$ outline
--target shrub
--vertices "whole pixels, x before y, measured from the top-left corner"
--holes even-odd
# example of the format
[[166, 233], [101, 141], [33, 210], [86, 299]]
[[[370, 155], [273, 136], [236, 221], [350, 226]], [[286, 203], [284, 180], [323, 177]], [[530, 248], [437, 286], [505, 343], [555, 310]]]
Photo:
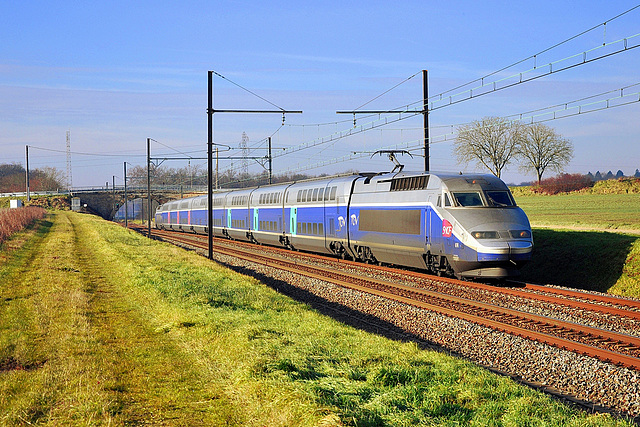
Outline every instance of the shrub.
[[640, 193], [640, 178], [631, 177], [633, 178], [621, 178], [596, 182], [592, 190], [593, 193], [600, 194], [636, 194]]
[[564, 193], [581, 190], [585, 188], [593, 187], [594, 183], [589, 177], [581, 174], [561, 174], [558, 176], [542, 180], [540, 184], [534, 187], [534, 191], [537, 193], [552, 194]]
[[38, 207], [24, 207], [26, 208], [10, 209], [0, 209], [0, 244], [6, 240], [11, 234], [24, 228], [31, 224], [36, 220], [44, 217], [46, 212], [45, 209]]

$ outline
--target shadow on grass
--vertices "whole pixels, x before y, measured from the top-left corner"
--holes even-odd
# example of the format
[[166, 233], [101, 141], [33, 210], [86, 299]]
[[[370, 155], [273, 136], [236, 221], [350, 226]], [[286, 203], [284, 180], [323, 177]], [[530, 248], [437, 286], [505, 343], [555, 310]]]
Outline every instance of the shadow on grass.
[[532, 259], [521, 271], [520, 280], [540, 284], [550, 284], [573, 287], [582, 289], [605, 292], [616, 283], [622, 274], [625, 262], [633, 244], [640, 237], [614, 233], [602, 232], [568, 231], [542, 229], [534, 229], [534, 248]]
[[416, 342], [421, 348], [440, 351], [444, 351], [448, 354], [454, 353], [444, 350], [442, 346], [430, 341], [425, 340], [398, 327], [392, 323], [371, 315], [360, 312], [341, 304], [327, 300], [308, 291], [281, 280], [276, 279], [258, 272], [250, 268], [238, 266], [222, 262], [218, 263], [238, 273], [252, 277], [281, 294], [285, 295], [292, 299], [306, 304], [318, 312], [340, 322], [364, 331], [395, 340], [406, 342]]

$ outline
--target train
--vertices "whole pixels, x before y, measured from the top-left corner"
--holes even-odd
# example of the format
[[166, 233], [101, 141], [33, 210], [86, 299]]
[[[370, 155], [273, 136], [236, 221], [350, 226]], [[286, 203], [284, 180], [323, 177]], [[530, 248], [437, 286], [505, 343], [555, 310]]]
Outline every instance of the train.
[[[496, 176], [484, 174], [455, 174], [401, 171], [397, 172], [359, 173], [242, 189], [220, 191], [213, 194], [213, 236], [323, 254], [370, 263], [395, 265], [424, 270], [436, 275], [478, 280], [499, 280], [518, 275], [520, 269], [531, 258], [533, 239], [530, 223], [525, 213], [516, 203], [507, 185]], [[155, 214], [155, 226], [160, 229], [208, 234], [208, 197], [204, 195], [170, 201], [159, 206]]]

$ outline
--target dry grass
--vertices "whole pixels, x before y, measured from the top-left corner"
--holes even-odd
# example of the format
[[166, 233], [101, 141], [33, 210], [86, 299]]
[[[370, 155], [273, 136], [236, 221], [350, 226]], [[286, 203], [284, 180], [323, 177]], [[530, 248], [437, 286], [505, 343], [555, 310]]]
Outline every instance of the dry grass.
[[37, 207], [24, 207], [26, 208], [12, 209], [0, 209], [0, 244], [6, 240], [15, 232], [23, 229], [32, 224], [35, 220], [43, 218], [46, 213], [45, 209]]

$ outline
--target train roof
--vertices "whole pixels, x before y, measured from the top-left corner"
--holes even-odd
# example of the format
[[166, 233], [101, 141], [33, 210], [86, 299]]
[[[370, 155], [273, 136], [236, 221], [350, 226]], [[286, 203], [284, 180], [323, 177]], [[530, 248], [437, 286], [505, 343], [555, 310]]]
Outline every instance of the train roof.
[[503, 181], [491, 174], [473, 173], [467, 173], [435, 172], [413, 171], [405, 171], [397, 173], [390, 172], [376, 173], [362, 173], [361, 175], [371, 181], [395, 179], [400, 178], [407, 178], [419, 176], [425, 176], [436, 177], [442, 181], [448, 182], [454, 180], [481, 179], [490, 183]]

